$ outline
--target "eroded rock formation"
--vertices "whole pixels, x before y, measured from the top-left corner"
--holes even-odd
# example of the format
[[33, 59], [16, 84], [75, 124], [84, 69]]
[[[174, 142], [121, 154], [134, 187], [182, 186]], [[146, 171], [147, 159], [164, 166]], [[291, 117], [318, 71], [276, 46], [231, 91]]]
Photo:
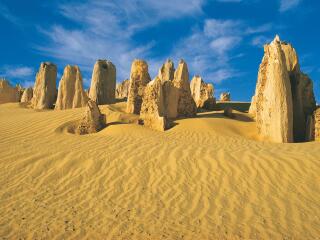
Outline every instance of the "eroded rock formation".
[[318, 108], [314, 113], [314, 140], [320, 142], [320, 108]]
[[140, 114], [140, 118], [145, 126], [155, 130], [163, 131], [169, 127], [169, 122], [168, 122], [166, 110], [164, 102], [164, 86], [161, 82], [161, 80], [158, 76], [154, 80], [148, 83], [145, 89], [142, 102]]
[[20, 96], [19, 89], [16, 87], [12, 87], [8, 81], [4, 79], [0, 79], [0, 104], [2, 103], [15, 102], [19, 102], [20, 98]]
[[306, 132], [307, 120], [316, 108], [313, 90], [312, 81], [304, 74], [300, 70], [297, 54], [294, 49], [289, 43], [281, 42], [278, 35], [272, 43], [265, 46], [265, 53], [259, 71], [255, 95], [252, 99], [252, 103], [249, 111], [255, 118], [257, 122], [259, 132], [268, 139], [275, 142], [300, 142], [307, 140]]
[[172, 61], [173, 60], [168, 59], [162, 66], [159, 70], [158, 76], [162, 82], [167, 81], [173, 81], [174, 77], [174, 71], [175, 73], [174, 64]]
[[29, 87], [25, 89], [23, 93], [21, 98], [21, 102], [24, 103], [30, 102], [33, 96], [33, 91], [32, 87]]
[[137, 59], [133, 61], [131, 68], [130, 79], [129, 84], [129, 88], [126, 111], [129, 113], [139, 114], [141, 109], [142, 100], [144, 92], [144, 90], [146, 86], [150, 81], [150, 76], [148, 72], [148, 66], [146, 62], [142, 60]]
[[308, 116], [307, 120], [306, 135], [306, 140], [309, 141], [320, 141], [320, 108], [318, 107], [314, 112], [313, 114]]
[[196, 105], [192, 97], [190, 88], [189, 75], [187, 64], [183, 61], [185, 60], [180, 60], [178, 67], [175, 72], [174, 77], [173, 84], [178, 90], [178, 103], [177, 112], [179, 117], [191, 117], [196, 115], [197, 109]]
[[228, 92], [224, 92], [220, 94], [220, 101], [231, 101], [231, 94]]
[[174, 63], [169, 59], [160, 67], [158, 74], [158, 78], [162, 81], [161, 82], [163, 88], [164, 104], [166, 111], [166, 115], [168, 119], [172, 119], [177, 118], [178, 114], [178, 107], [179, 93], [179, 89], [175, 87], [173, 82], [175, 69], [174, 67]]
[[114, 103], [115, 101], [116, 78], [116, 68], [111, 61], [103, 60], [98, 60], [95, 64], [94, 66], [91, 83], [89, 94], [89, 98], [97, 103], [98, 105]]
[[205, 108], [209, 110], [213, 109], [215, 104], [215, 98], [213, 97], [214, 93], [214, 89], [212, 84], [208, 84], [204, 82], [202, 78], [199, 76], [194, 76], [192, 80], [190, 85], [192, 96], [198, 108]]
[[56, 86], [57, 68], [54, 64], [47, 62], [43, 63], [41, 63], [39, 70], [36, 76], [36, 80], [34, 86], [33, 97], [31, 101], [32, 105], [33, 108], [38, 109], [48, 109], [53, 108], [54, 104], [56, 100]]
[[87, 105], [84, 116], [77, 128], [76, 127], [75, 133], [82, 135], [87, 134], [95, 133], [99, 131], [105, 127], [106, 125], [106, 116], [103, 114], [101, 114], [100, 110], [96, 102], [91, 100], [87, 101]]
[[88, 99], [83, 87], [82, 75], [78, 66], [73, 66], [67, 65], [64, 70], [64, 72], [59, 84], [57, 99], [55, 109], [61, 110], [66, 109], [82, 107], [86, 106]]
[[25, 89], [19, 84], [16, 84], [16, 88], [18, 92], [19, 101], [21, 102], [21, 98]]
[[129, 79], [127, 79], [125, 80], [119, 84], [117, 84], [116, 89], [116, 98], [119, 99], [123, 99], [128, 97], [129, 85], [129, 81], [130, 83]]

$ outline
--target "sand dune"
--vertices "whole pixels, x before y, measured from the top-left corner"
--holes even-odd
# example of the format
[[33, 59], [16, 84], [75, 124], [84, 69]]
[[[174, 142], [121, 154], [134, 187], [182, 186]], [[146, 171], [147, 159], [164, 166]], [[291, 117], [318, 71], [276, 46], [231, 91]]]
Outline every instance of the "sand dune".
[[73, 122], [80, 119], [84, 110], [80, 108], [61, 111], [37, 111], [15, 104], [0, 104], [0, 239], [198, 239], [319, 239], [320, 235], [320, 150], [319, 143], [287, 144], [260, 143], [254, 124], [245, 113], [236, 112], [236, 119], [224, 118], [222, 112], [200, 113], [197, 118], [177, 120], [174, 127], [164, 132], [157, 132], [132, 123], [137, 121], [137, 115], [124, 113], [125, 103], [101, 106], [101, 111], [107, 115], [108, 127], [96, 134], [80, 136], [68, 133], [67, 128]]

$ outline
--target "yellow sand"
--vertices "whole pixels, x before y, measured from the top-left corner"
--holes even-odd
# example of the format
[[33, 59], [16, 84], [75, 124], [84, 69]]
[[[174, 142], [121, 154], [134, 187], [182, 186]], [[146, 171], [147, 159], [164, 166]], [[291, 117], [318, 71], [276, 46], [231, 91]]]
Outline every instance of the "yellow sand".
[[66, 132], [68, 123], [80, 118], [84, 109], [57, 111], [36, 111], [24, 108], [16, 104], [0, 104], [0, 239], [222, 239], [320, 239], [320, 143], [288, 144], [277, 144], [258, 142], [254, 123], [244, 114], [238, 113], [235, 120], [223, 118], [222, 114], [217, 112], [203, 113], [197, 118], [178, 120], [175, 127], [163, 133], [150, 130], [138, 125], [120, 123], [135, 121], [137, 116], [121, 113], [125, 104], [119, 103], [113, 106], [102, 106], [112, 124], [97, 134], [78, 136]]

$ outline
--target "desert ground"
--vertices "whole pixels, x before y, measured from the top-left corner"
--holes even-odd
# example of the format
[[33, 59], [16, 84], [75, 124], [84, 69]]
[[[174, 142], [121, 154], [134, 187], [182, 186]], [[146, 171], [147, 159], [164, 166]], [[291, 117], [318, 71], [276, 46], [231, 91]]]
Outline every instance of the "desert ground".
[[[68, 131], [73, 122], [81, 118], [84, 108], [71, 109], [60, 111], [46, 110], [38, 111], [30, 109], [19, 103], [0, 104], [0, 239], [209, 239], [320, 239], [320, 148], [317, 142], [282, 144], [263, 142], [259, 139], [254, 122], [247, 113], [236, 111], [236, 119], [225, 118], [221, 111], [204, 112], [193, 118], [175, 120], [175, 126], [165, 132], [155, 131], [135, 123], [139, 116], [125, 113], [125, 102], [100, 106], [101, 111], [107, 115], [108, 126], [97, 134], [75, 135]], [[234, 103], [232, 108], [242, 110], [246, 103]]]

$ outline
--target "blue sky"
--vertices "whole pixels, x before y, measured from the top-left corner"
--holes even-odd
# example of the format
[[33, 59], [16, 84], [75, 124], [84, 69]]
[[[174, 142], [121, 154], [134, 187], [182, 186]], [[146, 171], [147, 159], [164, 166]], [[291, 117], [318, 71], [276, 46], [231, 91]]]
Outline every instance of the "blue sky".
[[150, 75], [154, 77], [162, 63], [168, 58], [174, 59], [176, 65], [180, 58], [186, 59], [189, 67], [190, 77], [198, 73], [207, 82], [212, 82], [215, 87], [215, 96], [219, 95], [221, 91], [230, 91], [234, 100], [249, 101], [254, 93], [259, 65], [263, 55], [263, 44], [272, 40], [277, 33], [282, 39], [292, 43], [299, 55], [302, 70], [310, 76], [314, 82], [317, 99], [320, 103], [320, 27], [320, 1], [316, 0], [174, 0], [167, 1], [151, 0], [108, 0], [56, 1], [30, 0], [26, 1], [16, 0], [0, 0], [0, 25], [1, 29], [0, 46], [0, 76], [8, 78], [12, 83], [20, 83], [26, 86], [33, 85], [36, 73], [42, 61], [53, 61], [58, 67], [58, 80], [60, 80], [64, 67], [68, 64], [79, 65], [83, 75], [85, 87], [89, 87], [93, 65], [97, 59], [110, 59], [117, 66], [117, 82], [129, 77], [132, 59], [141, 58], [148, 62]]

